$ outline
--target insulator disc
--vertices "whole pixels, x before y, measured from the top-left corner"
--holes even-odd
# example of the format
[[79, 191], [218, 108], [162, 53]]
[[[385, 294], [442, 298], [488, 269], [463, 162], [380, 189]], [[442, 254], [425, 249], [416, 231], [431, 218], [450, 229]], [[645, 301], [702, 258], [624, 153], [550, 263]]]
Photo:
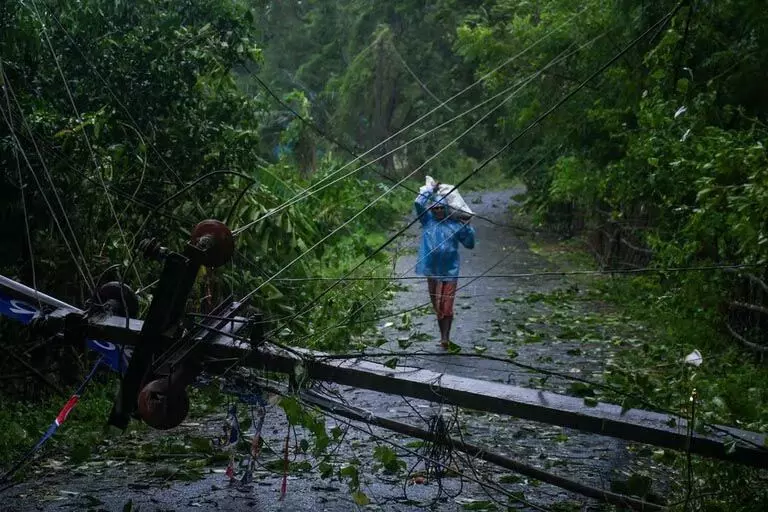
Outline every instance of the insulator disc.
[[191, 236], [191, 243], [204, 250], [205, 254], [203, 264], [209, 267], [219, 267], [230, 261], [234, 252], [234, 238], [231, 231], [223, 222], [214, 219], [210, 219], [198, 223], [193, 230]]
[[161, 430], [168, 430], [181, 424], [187, 416], [189, 409], [189, 398], [185, 388], [170, 387], [167, 377], [149, 382], [141, 391], [138, 398], [138, 411], [144, 421], [152, 427]]

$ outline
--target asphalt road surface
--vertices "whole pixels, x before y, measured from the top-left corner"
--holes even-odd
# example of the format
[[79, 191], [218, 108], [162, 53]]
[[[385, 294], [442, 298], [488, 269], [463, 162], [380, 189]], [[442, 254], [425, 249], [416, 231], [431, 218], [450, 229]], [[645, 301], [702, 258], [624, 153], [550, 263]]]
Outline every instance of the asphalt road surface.
[[[297, 455], [294, 464], [306, 460], [303, 470], [288, 475], [286, 496], [280, 500], [283, 477], [279, 464], [287, 428], [283, 410], [273, 406], [268, 409], [263, 435], [271, 451], [266, 451], [250, 485], [230, 485], [224, 474], [225, 461], [202, 468], [203, 477], [193, 481], [178, 481], [187, 470], [184, 455], [165, 454], [150, 462], [99, 456], [74, 468], [65, 462], [43, 461], [32, 479], [1, 494], [0, 509], [9, 511], [46, 510], [212, 510], [315, 511], [386, 510], [398, 511], [435, 510], [600, 510], [598, 503], [476, 460], [455, 458], [449, 465], [463, 477], [451, 473], [440, 480], [418, 478], [425, 464], [412, 453], [419, 448], [413, 439], [357, 424], [358, 430], [327, 418], [328, 429], [339, 426], [344, 433], [341, 443], [332, 443], [332, 465], [337, 469], [354, 462], [360, 469], [360, 494], [351, 494], [348, 479], [320, 478], [318, 461], [309, 456]], [[571, 286], [564, 278], [536, 277], [460, 280], [452, 339], [465, 352], [479, 352], [506, 357], [513, 346], [519, 362], [599, 380], [604, 363], [610, 357], [611, 345], [600, 339], [569, 339], [561, 334], [564, 326], [547, 323], [558, 306], [547, 302], [520, 300], [535, 293], [546, 293]], [[607, 489], [613, 479], [631, 475], [643, 461], [632, 455], [627, 444], [610, 438], [520, 420], [510, 416], [487, 414], [356, 389], [334, 387], [352, 405], [424, 428], [433, 416], [440, 413], [454, 427], [451, 436], [461, 435], [469, 442], [578, 481]], [[462, 249], [462, 275], [523, 273], [555, 269], [512, 230], [475, 219], [477, 246], [473, 251]], [[571, 384], [563, 379], [547, 378], [501, 363], [457, 356], [410, 358], [399, 363], [475, 378], [566, 392]], [[407, 318], [397, 317], [378, 326], [378, 335], [389, 340], [381, 349], [400, 350], [400, 344], [411, 344], [408, 349], [439, 350], [436, 320], [426, 309]], [[467, 199], [478, 213], [505, 224], [511, 220], [508, 209], [516, 190], [470, 194]], [[179, 439], [212, 438], [221, 432], [223, 412], [188, 422], [172, 433]], [[428, 301], [425, 281], [414, 280], [399, 289], [388, 308], [392, 311], [405, 310]], [[419, 230], [418, 224], [398, 243], [396, 273], [413, 276]], [[393, 449], [405, 464], [405, 470], [387, 473], [373, 454], [377, 446], [388, 446], [386, 439], [402, 447]], [[160, 436], [149, 431], [112, 442], [137, 450]], [[486, 488], [478, 482], [491, 483], [497, 488]]]

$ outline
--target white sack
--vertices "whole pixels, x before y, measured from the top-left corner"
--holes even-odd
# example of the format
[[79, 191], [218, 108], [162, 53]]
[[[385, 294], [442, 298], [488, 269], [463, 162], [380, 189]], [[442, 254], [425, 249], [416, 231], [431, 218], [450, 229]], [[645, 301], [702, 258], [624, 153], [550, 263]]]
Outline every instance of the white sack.
[[[457, 190], [450, 191], [454, 188], [453, 185], [441, 183], [436, 193], [439, 197], [439, 201], [447, 206], [449, 210], [449, 215], [453, 215], [462, 218], [467, 218], [472, 217], [474, 213], [467, 204]], [[426, 176], [426, 186], [433, 190], [437, 182], [430, 176]]]
[[703, 361], [703, 357], [699, 350], [695, 350], [689, 354], [684, 358], [684, 362], [697, 367], [701, 365]]

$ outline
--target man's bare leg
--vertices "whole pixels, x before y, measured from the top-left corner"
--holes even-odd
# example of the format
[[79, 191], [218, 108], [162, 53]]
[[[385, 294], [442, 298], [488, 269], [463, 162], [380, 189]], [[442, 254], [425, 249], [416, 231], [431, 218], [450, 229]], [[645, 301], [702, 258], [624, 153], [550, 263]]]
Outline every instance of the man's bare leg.
[[428, 279], [428, 286], [430, 297], [437, 319], [441, 340], [441, 346], [445, 346], [446, 335], [445, 328], [445, 324], [444, 320], [441, 316], [440, 306], [442, 298], [441, 291], [441, 287], [439, 281], [432, 279]]
[[433, 308], [436, 314], [438, 314], [438, 307], [439, 307], [437, 286], [438, 282], [433, 279], [428, 279], [428, 290]]
[[445, 330], [443, 338], [448, 343], [450, 343], [450, 334], [452, 323], [453, 318], [454, 317], [450, 316], [443, 319], [444, 323], [444, 330]]

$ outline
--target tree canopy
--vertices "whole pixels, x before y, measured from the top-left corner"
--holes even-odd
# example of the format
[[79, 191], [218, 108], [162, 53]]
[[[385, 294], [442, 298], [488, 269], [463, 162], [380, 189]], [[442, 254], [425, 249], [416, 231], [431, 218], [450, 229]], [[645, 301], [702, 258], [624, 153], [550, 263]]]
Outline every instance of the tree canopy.
[[[610, 269], [634, 264], [617, 258], [619, 238], [646, 265], [661, 269], [709, 265], [749, 266], [752, 278], [765, 281], [768, 258], [768, 66], [768, 10], [757, 0], [464, 0], [159, 0], [23, 0], [8, 0], [0, 6], [0, 231], [0, 272], [78, 305], [86, 303], [98, 283], [114, 278], [131, 282], [146, 307], [156, 268], [134, 256], [139, 240], [153, 237], [180, 248], [199, 219], [218, 218], [242, 230], [234, 263], [215, 276], [207, 274], [191, 306], [204, 310], [207, 296], [258, 291], [253, 302], [272, 319], [271, 332], [278, 338], [299, 335], [324, 348], [345, 348], [368, 326], [387, 291], [373, 280], [350, 282], [331, 294], [322, 282], [283, 283], [274, 277], [337, 276], [354, 269], [361, 276], [387, 276], [389, 259], [379, 250], [393, 224], [408, 209], [411, 192], [428, 173], [483, 186], [500, 174], [525, 184], [527, 192], [522, 212], [539, 227], [596, 241], [599, 262]], [[714, 322], [728, 318], [727, 305], [742, 283], [729, 273], [679, 274], [660, 279], [672, 297], [685, 297], [693, 314]], [[11, 346], [24, 342], [12, 325], [0, 324]], [[509, 148], [469, 179], [471, 171], [511, 141]], [[763, 330], [736, 333], [765, 347]], [[41, 350], [40, 360], [57, 361], [64, 348]]]

